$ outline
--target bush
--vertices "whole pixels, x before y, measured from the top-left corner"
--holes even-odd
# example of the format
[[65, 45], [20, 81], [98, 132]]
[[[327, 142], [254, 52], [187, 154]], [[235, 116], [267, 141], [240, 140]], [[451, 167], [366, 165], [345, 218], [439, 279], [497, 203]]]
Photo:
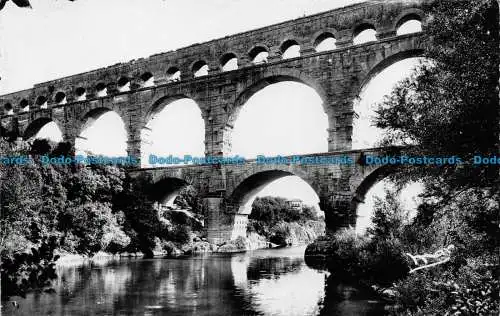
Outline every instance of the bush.
[[468, 264], [456, 272], [449, 268], [438, 268], [413, 274], [403, 280], [398, 282], [395, 287], [397, 291], [396, 301], [402, 308], [401, 312], [411, 315], [498, 315], [499, 311], [498, 299], [498, 295], [500, 288], [498, 279], [493, 276], [485, 267], [475, 266]]
[[53, 254], [58, 245], [56, 237], [43, 238], [38, 247], [33, 247], [30, 252], [17, 253], [10, 255], [2, 254], [0, 267], [1, 273], [1, 287], [2, 301], [8, 299], [12, 296], [19, 296], [24, 297], [28, 291], [35, 290], [40, 290], [51, 291], [51, 281], [56, 278], [55, 262], [58, 260], [59, 256]]
[[270, 240], [273, 243], [280, 245], [289, 245], [291, 244], [292, 234], [290, 227], [287, 223], [281, 222], [272, 228]]
[[168, 234], [168, 239], [174, 242], [183, 244], [188, 243], [191, 241], [191, 230], [189, 226], [185, 225], [176, 225]]

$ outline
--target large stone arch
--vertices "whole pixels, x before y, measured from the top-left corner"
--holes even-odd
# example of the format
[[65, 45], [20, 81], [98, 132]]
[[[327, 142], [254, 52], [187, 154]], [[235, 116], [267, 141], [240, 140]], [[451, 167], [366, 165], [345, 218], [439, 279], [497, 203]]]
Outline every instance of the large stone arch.
[[128, 118], [128, 114], [123, 109], [118, 106], [114, 106], [111, 102], [110, 104], [101, 104], [101, 106], [95, 106], [91, 108], [86, 109], [78, 118], [75, 122], [74, 127], [74, 140], [76, 144], [76, 138], [81, 138], [81, 134], [88, 128], [94, 124], [102, 115], [109, 112], [113, 112], [117, 114], [123, 124], [124, 129], [126, 137], [125, 141], [126, 148], [130, 137], [130, 126]]
[[[378, 146], [378, 142], [382, 139], [382, 130], [374, 126], [372, 119], [375, 115], [375, 106], [382, 94], [378, 95], [378, 91], [384, 91], [384, 89], [390, 87], [384, 82], [380, 87], [376, 85], [375, 95], [370, 93], [366, 94], [366, 89], [370, 87], [370, 83], [384, 70], [401, 61], [412, 58], [420, 57], [424, 57], [424, 50], [420, 48], [418, 43], [412, 43], [409, 47], [403, 48], [397, 47], [389, 54], [378, 54], [371, 59], [365, 64], [363, 73], [359, 75], [359, 80], [353, 88], [355, 93], [351, 104], [353, 113], [352, 128], [350, 132], [351, 148], [358, 149]], [[389, 74], [395, 73], [392, 69]]]
[[412, 47], [408, 47], [408, 49], [399, 50], [390, 55], [383, 58], [377, 58], [367, 70], [366, 74], [363, 77], [359, 85], [358, 92], [358, 97], [364, 88], [374, 77], [385, 69], [397, 62], [401, 61], [405, 59], [424, 56], [424, 49], [416, 45], [412, 45]]
[[141, 169], [141, 172], [131, 173], [133, 178], [142, 178], [146, 179], [146, 182], [152, 185], [165, 181], [178, 181], [175, 183], [184, 183], [184, 185], [191, 185], [198, 191], [200, 196], [205, 196], [208, 190], [208, 182], [211, 177], [209, 170], [209, 166], [205, 166], [204, 168], [186, 167], [188, 168], [145, 168]]
[[184, 99], [184, 98], [193, 100], [196, 104], [200, 110], [203, 118], [204, 109], [201, 102], [195, 96], [188, 93], [180, 93], [176, 94], [165, 94], [155, 98], [150, 102], [148, 104], [144, 111], [144, 115], [142, 117], [141, 128], [144, 128], [150, 121], [157, 114], [170, 104], [178, 100]]
[[242, 108], [253, 95], [272, 84], [289, 81], [301, 83], [312, 88], [319, 96], [322, 101], [323, 110], [328, 120], [328, 128], [331, 129], [335, 124], [333, 117], [326, 114], [329, 111], [328, 106], [328, 95], [324, 85], [318, 80], [298, 70], [285, 70], [281, 69], [278, 74], [275, 72], [266, 70], [266, 71], [255, 74], [255, 76], [246, 76], [242, 82], [238, 84], [233, 105], [227, 111], [223, 125], [222, 134], [222, 142], [230, 147], [232, 143], [232, 131]]
[[128, 133], [128, 127], [126, 123], [125, 125], [126, 120], [124, 119], [124, 115], [120, 113], [114, 109], [107, 107], [97, 107], [90, 110], [86, 112], [82, 115], [80, 117], [77, 121], [76, 130], [76, 136], [80, 135], [83, 131], [89, 127], [96, 121], [104, 114], [108, 112], [115, 112], [121, 119], [124, 124], [125, 128]]
[[314, 89], [323, 101], [323, 108], [326, 114], [328, 109], [327, 102], [327, 92], [319, 81], [298, 70], [280, 70], [280, 74], [263, 72], [262, 76], [250, 76], [246, 78], [246, 81], [242, 82], [238, 85], [237, 93], [233, 107], [229, 112], [226, 123], [228, 125], [233, 126], [241, 108], [254, 94], [272, 84], [281, 82], [290, 81], [302, 83]]
[[264, 165], [261, 167], [246, 171], [235, 177], [232, 187], [226, 191], [226, 213], [230, 218], [226, 219], [226, 223], [228, 223], [229, 229], [228, 235], [229, 239], [234, 239], [240, 236], [246, 237], [246, 228], [248, 220], [248, 216], [251, 212], [251, 207], [256, 195], [266, 186], [273, 181], [286, 176], [297, 176], [310, 185], [318, 195], [319, 190], [319, 186], [311, 179], [306, 171], [290, 166], [276, 166]]
[[[189, 120], [191, 126], [195, 123], [203, 132], [201, 143], [200, 151], [206, 152], [207, 148], [206, 135], [207, 132], [208, 120], [203, 102], [192, 94], [183, 92], [181, 93], [169, 94], [167, 93], [155, 98], [150, 102], [147, 105], [143, 111], [136, 132], [139, 145], [139, 149], [138, 151], [141, 155], [141, 157], [148, 152], [148, 144], [153, 144], [151, 134], [154, 133], [153, 126], [150, 125], [158, 114], [175, 102], [184, 99], [193, 101], [196, 105], [195, 109], [199, 110], [199, 114], [201, 119], [200, 123], [193, 121], [197, 118], [196, 114], [186, 116]], [[182, 138], [182, 135], [176, 134], [176, 139], [184, 140], [185, 144], [191, 144], [194, 142], [186, 142], [186, 138]], [[189, 151], [182, 154], [192, 154]], [[145, 166], [142, 161], [141, 164]], [[190, 114], [194, 114], [191, 111]]]
[[150, 189], [148, 193], [152, 199], [152, 200], [165, 205], [169, 205], [173, 204], [174, 199], [183, 188], [189, 185], [186, 179], [182, 179], [177, 177], [164, 176], [159, 179], [150, 185]]
[[49, 113], [41, 112], [37, 112], [34, 116], [26, 126], [20, 130], [20, 133], [23, 139], [23, 140], [27, 140], [31, 139], [47, 124], [54, 122], [57, 126], [61, 133], [64, 134], [63, 125], [59, 120], [53, 117]]
[[377, 183], [381, 181], [392, 173], [394, 172], [395, 168], [388, 165], [384, 165], [377, 168], [371, 169], [369, 173], [364, 177], [360, 183], [358, 183], [353, 193], [352, 199], [350, 202], [350, 212], [357, 215], [357, 210], [359, 204], [364, 202], [367, 192]]
[[315, 182], [307, 171], [291, 165], [271, 165], [263, 164], [261, 165], [255, 165], [255, 167], [240, 174], [234, 177], [233, 181], [228, 188], [226, 195], [228, 202], [234, 205], [238, 205], [238, 212], [242, 212], [249, 211], [241, 209], [241, 203], [249, 200], [247, 196], [257, 192], [261, 188], [273, 181], [286, 176], [297, 176], [305, 182], [319, 195], [319, 184]]

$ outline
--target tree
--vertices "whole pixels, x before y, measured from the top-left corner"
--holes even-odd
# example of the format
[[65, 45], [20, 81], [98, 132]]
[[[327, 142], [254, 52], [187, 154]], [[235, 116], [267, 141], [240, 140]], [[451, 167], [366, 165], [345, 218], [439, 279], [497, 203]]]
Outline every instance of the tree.
[[[424, 56], [431, 61], [421, 64], [412, 76], [398, 84], [390, 96], [385, 99], [378, 111], [377, 125], [387, 131], [384, 141], [386, 145], [407, 145], [406, 152], [412, 156], [443, 157], [459, 156], [464, 163], [436, 165], [401, 165], [392, 178], [399, 183], [411, 180], [424, 180], [428, 206], [434, 209], [433, 220], [445, 213], [437, 211], [449, 208], [450, 204], [457, 206], [452, 211], [467, 211], [458, 207], [464, 196], [474, 200], [473, 195], [479, 198], [492, 199], [499, 194], [500, 186], [498, 165], [476, 165], [472, 164], [474, 155], [486, 157], [498, 156], [499, 140], [499, 112], [498, 108], [499, 58], [498, 5], [496, 1], [486, 0], [460, 1], [442, 0], [429, 3], [423, 6], [429, 17], [426, 30], [427, 40]], [[494, 219], [499, 207], [491, 204], [476, 215]], [[499, 218], [482, 227], [484, 232], [495, 233]]]
[[388, 130], [384, 141], [385, 145], [408, 145], [407, 153], [412, 156], [445, 157], [457, 156], [463, 159], [464, 164], [415, 166], [401, 166], [397, 179], [433, 178], [434, 190], [442, 195], [452, 195], [456, 192], [471, 187], [490, 187], [498, 185], [498, 166], [486, 165], [478, 167], [471, 164], [473, 156], [479, 154], [485, 157], [494, 156], [498, 151], [499, 146], [498, 75], [498, 7], [496, 1], [486, 0], [460, 1], [450, 0], [439, 0], [425, 5], [424, 10], [428, 13], [429, 19], [425, 30], [427, 38], [424, 56], [430, 61], [420, 65], [412, 77], [400, 83], [389, 97], [385, 99], [378, 111], [377, 126]]
[[[498, 156], [499, 143], [499, 29], [499, 9], [497, 1], [487, 0], [456, 1], [452, 0], [438, 0], [424, 4], [424, 9], [428, 16], [426, 31], [426, 44], [424, 56], [428, 61], [420, 65], [412, 76], [398, 84], [390, 96], [385, 99], [378, 111], [377, 126], [387, 130], [384, 141], [385, 145], [405, 145], [406, 154], [413, 156], [442, 157], [460, 157], [463, 163], [436, 165], [400, 165], [391, 178], [400, 184], [413, 180], [422, 180], [425, 184], [423, 204], [419, 206], [417, 215], [412, 224], [405, 226], [400, 239], [407, 250], [417, 243], [419, 250], [427, 251], [452, 244], [456, 247], [449, 263], [431, 271], [416, 273], [400, 281], [396, 287], [399, 302], [406, 309], [399, 314], [416, 315], [436, 315], [449, 314], [452, 310], [467, 314], [498, 314], [498, 289], [498, 281], [493, 276], [499, 265], [498, 257], [500, 229], [499, 213], [500, 187], [498, 165], [473, 165], [473, 156], [478, 155], [485, 157]], [[469, 282], [474, 274], [489, 276]], [[386, 222], [385, 218], [379, 217], [379, 222]]]

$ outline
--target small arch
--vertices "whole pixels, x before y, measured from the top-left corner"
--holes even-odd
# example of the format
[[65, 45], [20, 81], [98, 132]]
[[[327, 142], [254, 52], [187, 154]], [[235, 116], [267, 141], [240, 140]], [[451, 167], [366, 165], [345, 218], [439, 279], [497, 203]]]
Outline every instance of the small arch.
[[252, 62], [252, 63], [257, 64], [265, 63], [268, 61], [269, 53], [268, 49], [262, 46], [256, 46], [249, 52], [249, 56]]
[[28, 112], [29, 110], [29, 102], [25, 99], [24, 99], [20, 102], [19, 106], [21, 110], [21, 112]]
[[376, 30], [374, 26], [372, 24], [368, 23], [363, 23], [355, 28], [353, 41], [353, 44], [356, 45], [374, 41], [377, 41], [376, 34]]
[[195, 62], [192, 67], [192, 71], [194, 75], [194, 77], [199, 77], [208, 75], [208, 70], [209, 70], [208, 66], [206, 62], [202, 60]]
[[125, 77], [120, 77], [120, 78], [117, 83], [117, 87], [119, 92], [125, 92], [130, 91], [130, 82], [129, 78]]
[[95, 86], [96, 96], [98, 97], [102, 97], [107, 96], [107, 88], [106, 86], [102, 81]]
[[61, 92], [57, 92], [54, 98], [54, 102], [57, 104], [65, 104], [66, 102], [66, 95], [65, 93], [60, 91]]
[[420, 15], [419, 15], [415, 13], [411, 13], [411, 14], [406, 15], [400, 19], [396, 25], [396, 35], [402, 35], [420, 32], [422, 31], [422, 24]]
[[333, 34], [329, 32], [324, 32], [317, 37], [314, 43], [314, 45], [316, 52], [320, 52], [332, 50], [336, 49], [336, 40]]
[[4, 106], [4, 114], [7, 115], [12, 115], [14, 114], [13, 109], [13, 105], [12, 107], [11, 103], [6, 103]]
[[41, 109], [46, 109], [47, 107], [47, 98], [44, 96], [40, 96], [36, 99], [35, 104]]
[[82, 101], [86, 99], [86, 89], [82, 87], [78, 87], [75, 91], [76, 99], [76, 101]]
[[286, 59], [298, 57], [300, 56], [300, 46], [297, 41], [293, 40], [287, 40], [281, 45], [282, 59]]
[[142, 87], [149, 87], [154, 86], [154, 77], [152, 73], [150, 72], [144, 72], [140, 77], [140, 78], [142, 82]]
[[181, 71], [176, 67], [170, 67], [167, 71], [167, 82], [179, 81], [181, 77]]
[[228, 53], [224, 55], [223, 55], [220, 61], [222, 71], [230, 71], [238, 69], [238, 60], [237, 56], [233, 53]]

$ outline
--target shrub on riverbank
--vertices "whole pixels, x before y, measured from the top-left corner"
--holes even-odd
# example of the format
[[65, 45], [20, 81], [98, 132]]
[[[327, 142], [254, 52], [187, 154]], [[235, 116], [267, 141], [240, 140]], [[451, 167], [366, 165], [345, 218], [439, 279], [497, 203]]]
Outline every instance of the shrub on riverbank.
[[394, 288], [396, 292], [396, 303], [400, 308], [393, 312], [397, 315], [404, 313], [408, 315], [497, 315], [500, 311], [498, 303], [498, 294], [500, 290], [499, 281], [488, 268], [477, 263], [471, 262], [455, 271], [443, 267], [412, 274], [407, 278], [396, 283]]
[[327, 268], [341, 277], [348, 279], [360, 279], [366, 282], [383, 286], [389, 286], [395, 281], [405, 276], [409, 271], [407, 261], [404, 256], [403, 248], [399, 241], [394, 239], [382, 240], [371, 239], [365, 236], [358, 236], [354, 229], [343, 229], [330, 237], [311, 244], [306, 250], [306, 256], [317, 255], [323, 255], [327, 257]]

